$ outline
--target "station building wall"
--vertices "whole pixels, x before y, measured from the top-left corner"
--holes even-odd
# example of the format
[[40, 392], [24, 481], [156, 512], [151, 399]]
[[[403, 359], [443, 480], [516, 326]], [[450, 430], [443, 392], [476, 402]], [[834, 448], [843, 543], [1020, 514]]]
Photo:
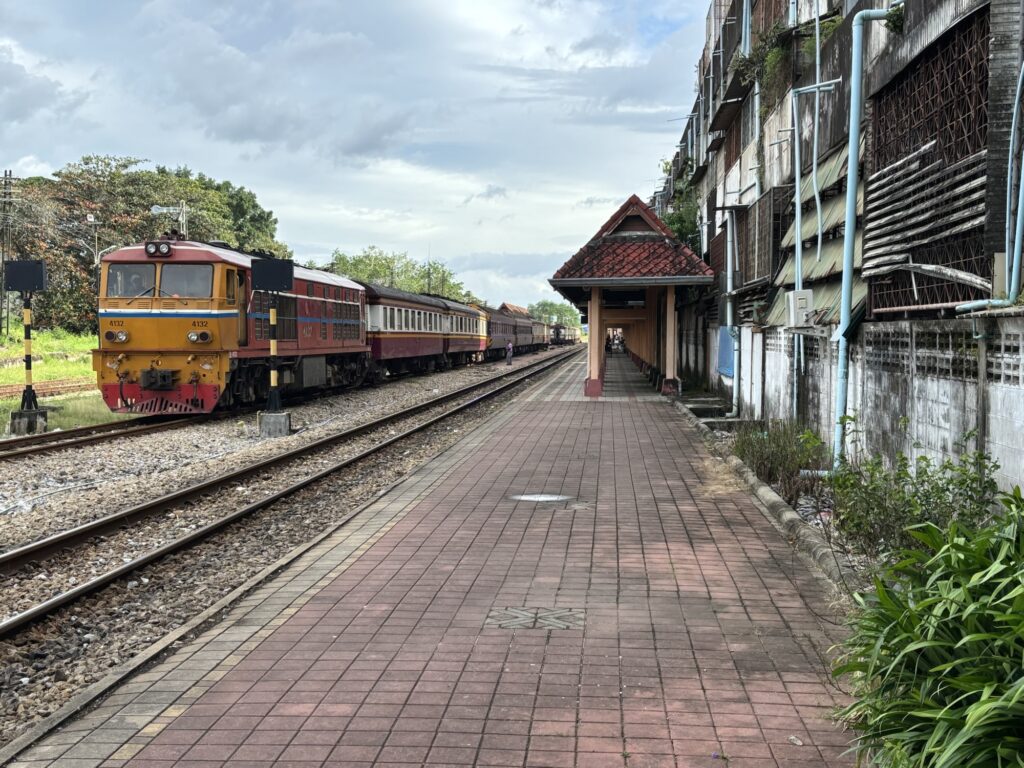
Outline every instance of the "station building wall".
[[[848, 430], [848, 451], [853, 455], [906, 453], [909, 457], [927, 456], [936, 461], [957, 457], [962, 451], [982, 448], [1001, 465], [995, 478], [1004, 491], [1024, 482], [1024, 317], [991, 319], [975, 328], [971, 320], [906, 321], [862, 324], [851, 347], [848, 411], [857, 420]], [[792, 398], [794, 334], [780, 328], [752, 329], [744, 326], [741, 338], [741, 415], [750, 419], [791, 419], [793, 412]], [[833, 433], [836, 345], [826, 336], [804, 336], [804, 370], [799, 376], [799, 419], [830, 445]], [[708, 331], [705, 341], [711, 363], [705, 385], [727, 398], [731, 396], [731, 380], [717, 374], [718, 336], [716, 328]]]

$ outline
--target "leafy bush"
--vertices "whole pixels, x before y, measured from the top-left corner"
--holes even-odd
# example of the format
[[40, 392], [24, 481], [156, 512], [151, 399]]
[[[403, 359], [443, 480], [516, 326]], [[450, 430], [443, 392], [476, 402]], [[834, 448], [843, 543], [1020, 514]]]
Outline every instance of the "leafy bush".
[[[835, 16], [830, 18], [822, 19], [819, 26], [819, 36], [823, 47], [825, 43], [843, 23], [843, 17], [839, 16]], [[815, 56], [815, 48], [816, 42], [814, 34], [813, 23], [808, 25], [807, 36], [801, 44], [801, 51], [805, 58], [809, 59], [813, 63]]]
[[793, 505], [814, 481], [800, 476], [800, 469], [818, 469], [824, 467], [827, 455], [824, 444], [811, 432], [795, 422], [789, 421], [772, 421], [763, 428], [759, 426], [745, 426], [738, 431], [733, 450], [762, 481], [777, 486], [780, 494], [789, 503]]
[[907, 531], [908, 527], [930, 522], [943, 529], [956, 519], [963, 528], [973, 528], [987, 519], [996, 503], [998, 489], [993, 477], [998, 464], [982, 451], [966, 451], [965, 443], [960, 443], [958, 459], [947, 459], [937, 464], [925, 455], [912, 460], [902, 453], [898, 454], [890, 467], [878, 454], [859, 464], [844, 462], [831, 478], [835, 504], [835, 524], [850, 545], [873, 558], [885, 553], [915, 546], [915, 541]]
[[844, 653], [834, 673], [852, 678], [856, 701], [841, 712], [841, 718], [861, 735], [856, 750], [871, 764], [891, 768], [974, 768], [1024, 765], [1024, 499], [1019, 488], [1003, 499], [1004, 513], [986, 526], [973, 530], [955, 518], [945, 531], [930, 521], [909, 531], [918, 547], [902, 551], [899, 561], [885, 569], [872, 594], [859, 595]]

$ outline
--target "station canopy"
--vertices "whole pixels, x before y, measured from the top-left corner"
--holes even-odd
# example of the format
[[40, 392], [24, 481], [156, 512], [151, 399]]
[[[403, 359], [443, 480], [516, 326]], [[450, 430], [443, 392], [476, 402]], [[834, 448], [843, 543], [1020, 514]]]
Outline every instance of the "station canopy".
[[578, 306], [584, 305], [590, 297], [590, 288], [641, 288], [660, 285], [710, 284], [714, 278], [711, 268], [678, 239], [647, 204], [633, 194], [598, 231], [595, 236], [562, 266], [548, 282], [568, 300]]

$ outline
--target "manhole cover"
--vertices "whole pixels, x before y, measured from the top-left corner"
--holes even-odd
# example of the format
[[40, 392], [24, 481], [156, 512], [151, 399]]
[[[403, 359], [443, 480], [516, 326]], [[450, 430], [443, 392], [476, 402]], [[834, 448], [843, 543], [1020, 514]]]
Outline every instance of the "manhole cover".
[[552, 494], [536, 493], [534, 494], [525, 494], [510, 496], [512, 500], [542, 503], [546, 503], [562, 501], [567, 501], [574, 497], [564, 495]]
[[561, 629], [583, 629], [585, 621], [585, 611], [581, 609], [557, 608], [508, 607], [492, 609], [485, 620], [485, 626], [493, 626], [504, 629], [522, 629], [535, 628], [556, 630]]

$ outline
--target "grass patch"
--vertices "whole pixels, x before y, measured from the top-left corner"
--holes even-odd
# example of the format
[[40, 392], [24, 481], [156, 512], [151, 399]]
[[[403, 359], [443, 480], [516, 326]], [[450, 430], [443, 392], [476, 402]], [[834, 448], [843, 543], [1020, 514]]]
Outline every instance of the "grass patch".
[[[133, 415], [112, 413], [103, 401], [98, 391], [47, 398], [40, 398], [40, 405], [48, 410], [48, 430], [65, 429], [127, 419], [137, 418]], [[0, 400], [0, 433], [7, 436], [10, 426], [10, 412], [20, 408], [20, 397]]]
[[[38, 356], [42, 359], [50, 355], [86, 355], [98, 346], [96, 334], [72, 334], [62, 329], [44, 330], [33, 329], [33, 356]], [[16, 359], [20, 361], [23, 356], [23, 327], [20, 322], [16, 323], [12, 322], [10, 335], [0, 333], [0, 361]]]
[[[37, 382], [76, 378], [90, 378], [94, 376], [91, 361], [91, 352], [97, 345], [97, 338], [91, 334], [83, 335], [71, 334], [61, 329], [33, 331], [32, 347], [33, 353], [33, 379]], [[0, 333], [0, 385], [21, 384], [24, 380], [24, 349], [23, 328], [20, 323], [12, 323], [10, 335]]]
[[[54, 358], [39, 360], [33, 359], [33, 381], [37, 382], [76, 378], [94, 378], [94, 373], [92, 369], [91, 356], [78, 356], [71, 359]], [[0, 385], [20, 384], [24, 382], [24, 371], [23, 360], [19, 359], [15, 364], [6, 364], [0, 368]]]

